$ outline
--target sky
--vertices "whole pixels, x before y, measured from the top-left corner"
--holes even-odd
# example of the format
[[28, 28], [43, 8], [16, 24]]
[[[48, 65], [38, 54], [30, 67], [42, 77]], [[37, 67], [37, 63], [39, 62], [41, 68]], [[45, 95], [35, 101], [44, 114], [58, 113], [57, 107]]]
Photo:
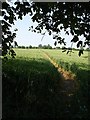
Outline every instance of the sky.
[[[17, 37], [13, 40], [17, 41], [18, 45], [22, 46], [21, 45], [27, 46], [31, 45], [34, 46], [38, 46], [39, 44], [46, 45], [50, 44], [52, 47], [56, 47], [54, 46], [55, 38], [54, 40], [52, 35], [48, 35], [47, 31], [45, 35], [44, 38], [42, 34], [41, 36], [41, 33], [36, 33], [29, 31], [28, 31], [30, 26], [33, 26], [31, 25], [36, 26], [37, 24], [38, 23], [33, 23], [29, 15], [27, 15], [21, 20], [19, 20], [15, 21], [15, 25], [13, 25], [11, 30], [14, 31], [15, 27], [16, 28], [19, 30], [15, 33], [17, 33], [16, 36]], [[64, 34], [64, 31], [62, 31], [61, 34], [62, 37], [65, 37], [65, 40], [67, 44], [67, 47], [70, 47], [71, 46], [71, 42], [69, 41], [74, 37], [70, 35], [69, 36]], [[60, 44], [56, 45], [61, 47], [65, 45], [59, 45]], [[42, 40], [42, 36], [43, 38]]]
[[[28, 31], [30, 26], [35, 26], [37, 25], [36, 21], [34, 24], [32, 21], [30, 16], [29, 15], [25, 15], [27, 16], [24, 16], [22, 20], [18, 19], [19, 20], [15, 21], [15, 25], [12, 25], [11, 31], [14, 31], [15, 27], [16, 28], [19, 30], [16, 32], [16, 34], [17, 32], [16, 37], [14, 40], [18, 43], [19, 46], [27, 46], [31, 45], [34, 46], [38, 46], [39, 44], [46, 45], [50, 44], [52, 47], [56, 47], [54, 46], [55, 38], [54, 40], [52, 35], [48, 35], [48, 33], [46, 33], [43, 39], [44, 40], [41, 40], [43, 36], [44, 35], [39, 34], [41, 33], [36, 33], [29, 31]], [[62, 31], [61, 34], [62, 37], [65, 38], [66, 45], [68, 45], [65, 47], [71, 47], [71, 44], [73, 43], [70, 42], [73, 37], [72, 35], [65, 35], [64, 31]], [[76, 48], [76, 44], [74, 43], [72, 47]], [[56, 45], [60, 47], [65, 46], [63, 45], [57, 44], [59, 45]], [[83, 36], [78, 37], [81, 39], [79, 40], [82, 40]]]
[[39, 44], [46, 45], [51, 44], [49, 45], [54, 46], [54, 39], [53, 41], [52, 36], [49, 36], [46, 32], [46, 34], [43, 39], [41, 42], [41, 40], [43, 36], [44, 35], [39, 34], [41, 33], [36, 33], [29, 31], [28, 31], [30, 26], [33, 26], [31, 25], [35, 26], [38, 24], [34, 23], [33, 23], [29, 15], [28, 15], [24, 17], [23, 16], [23, 20], [20, 20], [16, 21], [14, 26], [12, 26], [12, 31], [16, 28], [19, 30], [15, 33], [17, 33], [15, 40], [16, 42], [17, 40], [18, 45], [22, 45], [27, 46], [31, 45], [34, 46], [38, 46]]

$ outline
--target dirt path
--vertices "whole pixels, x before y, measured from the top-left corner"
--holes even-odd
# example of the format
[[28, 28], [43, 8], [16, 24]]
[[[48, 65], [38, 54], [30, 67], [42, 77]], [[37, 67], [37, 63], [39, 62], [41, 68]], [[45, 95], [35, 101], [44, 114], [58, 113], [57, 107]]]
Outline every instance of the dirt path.
[[68, 97], [73, 95], [79, 88], [79, 83], [76, 81], [75, 76], [75, 75], [67, 71], [66, 71], [62, 68], [53, 60], [51, 58], [48, 54], [44, 52], [45, 58], [46, 56], [58, 71], [59, 72], [61, 76], [60, 85], [60, 92], [64, 93], [62, 94]]

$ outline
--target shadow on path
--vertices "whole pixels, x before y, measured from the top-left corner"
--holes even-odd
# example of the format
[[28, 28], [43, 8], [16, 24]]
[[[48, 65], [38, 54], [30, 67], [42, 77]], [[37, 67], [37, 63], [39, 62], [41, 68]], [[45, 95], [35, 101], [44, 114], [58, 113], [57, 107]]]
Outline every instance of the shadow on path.
[[[39, 119], [50, 118], [54, 119], [63, 118], [78, 118], [79, 108], [80, 107], [76, 97], [77, 96], [73, 95], [77, 93], [74, 91], [72, 92], [73, 87], [75, 87], [75, 84], [71, 81], [67, 80], [64, 84], [61, 79], [62, 79], [61, 75], [57, 70], [49, 61], [44, 59], [32, 60], [30, 61], [18, 59], [13, 59], [15, 60], [8, 60], [5, 64], [3, 61], [3, 69], [2, 73], [3, 77], [3, 84], [2, 82], [3, 88], [3, 104], [2, 102], [3, 110], [3, 119], [6, 118], [18, 119], [22, 118]], [[67, 94], [68, 91], [68, 96]], [[67, 86], [68, 84], [68, 88]]]

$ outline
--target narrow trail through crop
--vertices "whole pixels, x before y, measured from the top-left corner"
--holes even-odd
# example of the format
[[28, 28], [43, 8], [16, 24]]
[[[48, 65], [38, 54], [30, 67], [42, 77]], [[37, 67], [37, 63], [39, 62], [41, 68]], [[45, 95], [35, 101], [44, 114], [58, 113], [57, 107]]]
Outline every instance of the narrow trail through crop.
[[54, 66], [60, 74], [61, 77], [60, 82], [60, 94], [62, 91], [63, 95], [64, 95], [68, 97], [73, 96], [71, 95], [75, 95], [74, 94], [79, 88], [79, 84], [75, 78], [75, 75], [67, 71], [66, 71], [57, 64], [47, 53], [43, 51], [44, 54], [46, 58], [50, 60], [50, 61]]

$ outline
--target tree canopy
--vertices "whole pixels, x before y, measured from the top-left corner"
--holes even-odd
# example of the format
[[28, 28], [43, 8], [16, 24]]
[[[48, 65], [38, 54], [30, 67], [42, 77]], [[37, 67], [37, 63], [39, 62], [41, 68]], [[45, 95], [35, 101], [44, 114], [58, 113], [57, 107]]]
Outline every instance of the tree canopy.
[[[63, 29], [67, 35], [71, 34], [73, 35], [73, 39], [70, 41], [77, 43], [77, 48], [81, 47], [85, 47], [86, 45], [90, 46], [90, 9], [89, 11], [90, 5], [90, 1], [89, 3], [81, 2], [83, 3], [77, 2], [30, 2], [32, 3], [26, 2], [16, 2], [15, 1], [14, 6], [9, 5], [9, 3], [3, 2], [2, 5], [2, 14], [3, 18], [2, 23], [2, 56], [7, 55], [7, 53], [10, 53], [14, 58], [15, 53], [11, 47], [11, 43], [12, 43], [14, 38], [16, 37], [16, 33], [14, 33], [18, 30], [16, 30], [12, 33], [10, 29], [11, 25], [14, 24], [14, 21], [20, 19], [22, 20], [24, 15], [28, 14], [30, 15], [33, 22], [35, 22], [35, 20], [38, 24], [35, 28], [32, 26], [30, 26], [29, 30], [39, 33], [44, 34], [46, 33], [43, 33], [43, 30], [46, 29], [49, 35], [56, 33], [53, 35], [53, 39], [55, 39], [55, 45], [58, 43], [66, 45], [65, 40], [65, 38], [60, 37], [60, 33]], [[79, 36], [81, 36], [82, 34], [85, 38], [84, 44], [80, 39], [79, 41]], [[79, 57], [83, 52], [83, 49], [80, 49], [79, 53]]]

